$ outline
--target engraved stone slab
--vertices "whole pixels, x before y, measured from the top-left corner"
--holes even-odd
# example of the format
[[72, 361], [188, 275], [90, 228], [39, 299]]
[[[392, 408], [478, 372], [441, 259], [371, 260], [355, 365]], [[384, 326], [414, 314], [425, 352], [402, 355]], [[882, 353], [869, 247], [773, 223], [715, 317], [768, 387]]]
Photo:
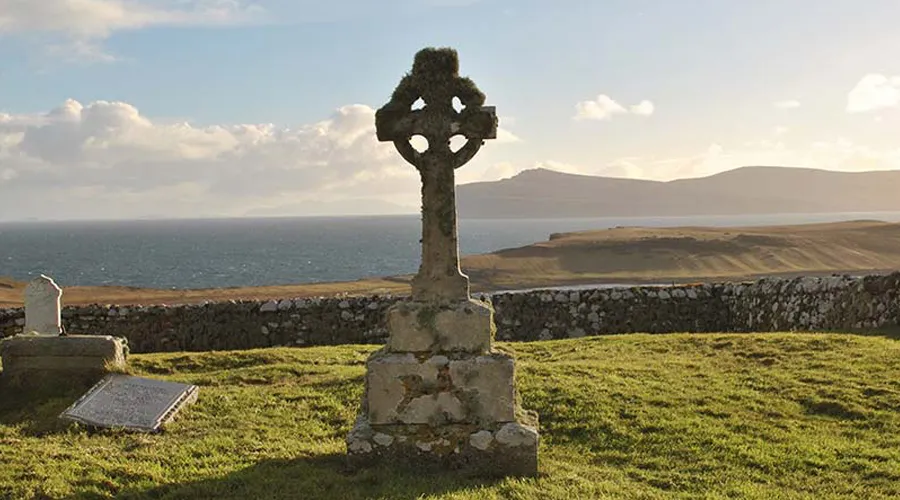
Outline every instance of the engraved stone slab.
[[146, 432], [157, 432], [162, 425], [171, 420], [178, 411], [186, 405], [196, 400], [198, 388], [194, 385], [162, 381], [118, 374], [111, 374], [92, 387], [87, 393], [62, 413], [59, 417], [98, 427], [121, 428]]
[[23, 333], [56, 336], [62, 332], [61, 325], [60, 300], [63, 291], [49, 276], [41, 275], [29, 282], [24, 291], [25, 324]]

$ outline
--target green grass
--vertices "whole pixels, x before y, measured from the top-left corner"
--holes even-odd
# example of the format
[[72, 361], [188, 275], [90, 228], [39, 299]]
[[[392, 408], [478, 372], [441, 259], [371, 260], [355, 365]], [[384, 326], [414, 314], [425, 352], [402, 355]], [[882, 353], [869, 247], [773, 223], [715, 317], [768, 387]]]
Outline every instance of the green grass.
[[519, 356], [518, 379], [525, 405], [541, 414], [540, 478], [483, 481], [446, 474], [421, 474], [381, 467], [349, 474], [343, 467], [344, 437], [358, 409], [365, 359], [374, 347], [350, 346], [209, 353], [134, 355], [130, 360], [136, 374], [202, 385], [199, 401], [179, 415], [163, 434], [141, 435], [68, 426], [55, 418], [75, 396], [18, 395], [0, 387], [0, 498], [360, 498], [551, 499], [610, 498], [900, 498], [900, 341], [888, 337], [834, 334], [678, 335], [625, 335], [550, 342], [502, 344]]

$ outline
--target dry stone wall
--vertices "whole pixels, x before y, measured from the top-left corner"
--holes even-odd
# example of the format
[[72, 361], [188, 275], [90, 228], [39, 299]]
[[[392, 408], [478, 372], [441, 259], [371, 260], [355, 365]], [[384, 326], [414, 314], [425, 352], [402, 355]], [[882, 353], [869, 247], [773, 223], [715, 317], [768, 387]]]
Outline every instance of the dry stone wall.
[[[900, 271], [894, 274], [860, 277], [809, 277], [790, 279], [766, 279], [754, 282], [655, 287], [608, 288], [497, 293], [480, 296], [494, 304], [498, 340], [528, 341], [578, 337], [596, 334], [690, 332], [742, 332], [844, 330], [881, 328], [900, 324]], [[121, 306], [99, 305], [62, 308], [62, 320], [67, 333], [126, 336], [131, 352], [190, 351], [245, 349], [260, 347], [384, 343], [387, 337], [386, 313], [389, 306], [407, 297], [372, 296], [343, 298], [286, 299], [275, 301], [234, 301], [172, 306]], [[24, 325], [23, 309], [0, 309], [0, 337], [20, 333]]]

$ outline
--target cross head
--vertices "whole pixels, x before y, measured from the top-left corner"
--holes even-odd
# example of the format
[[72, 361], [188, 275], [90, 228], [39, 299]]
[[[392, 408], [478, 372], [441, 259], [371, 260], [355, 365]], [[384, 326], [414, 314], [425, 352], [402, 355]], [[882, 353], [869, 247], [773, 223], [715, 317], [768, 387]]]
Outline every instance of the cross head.
[[[414, 300], [437, 302], [469, 299], [468, 278], [460, 271], [459, 264], [454, 170], [472, 159], [486, 140], [496, 138], [498, 121], [494, 107], [484, 106], [485, 96], [470, 79], [459, 76], [457, 51], [449, 48], [425, 48], [415, 55], [412, 72], [404, 77], [393, 93], [390, 101], [376, 112], [376, 133], [379, 141], [392, 142], [402, 157], [419, 171], [422, 182], [422, 215], [423, 219], [422, 260], [418, 273], [412, 283]], [[416, 135], [424, 136], [429, 148], [419, 153], [409, 142]], [[453, 136], [462, 136], [467, 142], [455, 152], [450, 148], [450, 141]], [[453, 106], [453, 98], [458, 98], [463, 107], [459, 112]], [[421, 109], [411, 109], [419, 98], [425, 103]]]

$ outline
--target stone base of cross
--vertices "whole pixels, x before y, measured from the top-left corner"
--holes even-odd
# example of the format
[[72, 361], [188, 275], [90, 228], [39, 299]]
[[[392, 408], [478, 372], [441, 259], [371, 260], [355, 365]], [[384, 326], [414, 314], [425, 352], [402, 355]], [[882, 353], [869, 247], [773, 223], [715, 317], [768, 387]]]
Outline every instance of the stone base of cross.
[[[496, 330], [491, 303], [470, 298], [468, 279], [459, 268], [454, 170], [471, 159], [485, 140], [496, 137], [497, 117], [493, 107], [484, 107], [484, 96], [469, 79], [458, 76], [457, 53], [451, 49], [425, 49], [416, 54], [412, 73], [403, 78], [389, 102], [375, 114], [378, 139], [393, 142], [401, 156], [416, 167], [422, 179], [422, 262], [412, 284], [412, 300], [392, 307], [388, 312], [389, 339], [385, 348], [373, 354], [367, 361], [366, 388], [359, 416], [347, 438], [349, 465], [356, 467], [382, 462], [417, 468], [451, 469], [487, 476], [533, 476], [537, 474], [538, 416], [521, 408], [515, 382], [515, 361], [512, 356], [493, 350], [491, 344]], [[428, 140], [429, 148], [421, 153], [412, 148], [408, 140], [414, 135], [422, 135]], [[450, 137], [461, 134], [468, 142], [458, 151], [450, 150]], [[465, 108], [457, 112], [451, 102], [457, 96]], [[411, 107], [420, 97], [426, 105], [417, 111]]]

